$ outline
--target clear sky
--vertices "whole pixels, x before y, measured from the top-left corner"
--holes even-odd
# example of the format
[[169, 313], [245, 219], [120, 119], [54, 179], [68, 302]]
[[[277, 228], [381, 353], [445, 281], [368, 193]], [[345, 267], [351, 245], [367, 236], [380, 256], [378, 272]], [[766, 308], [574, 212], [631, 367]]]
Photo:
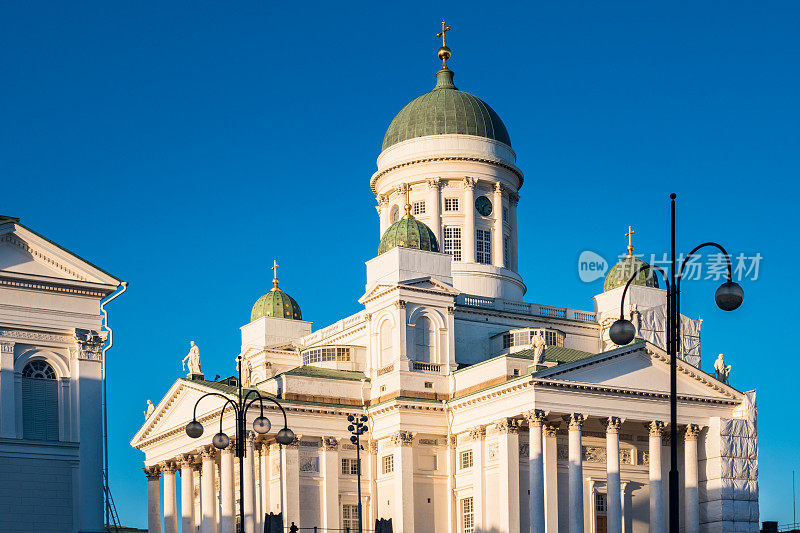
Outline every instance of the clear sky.
[[400, 107], [434, 85], [440, 19], [447, 17], [456, 85], [485, 99], [505, 121], [526, 178], [519, 205], [520, 270], [528, 286], [527, 301], [589, 310], [603, 282], [582, 283], [577, 274], [577, 255], [589, 249], [612, 259], [624, 251], [627, 225], [634, 225], [636, 252], [663, 254], [668, 244], [668, 193], [679, 193], [679, 249], [686, 251], [704, 240], [719, 240], [733, 253], [762, 254], [758, 280], [743, 282], [746, 300], [740, 311], [725, 314], [714, 307], [712, 280], [684, 284], [683, 312], [703, 319], [703, 369], [710, 372], [720, 351], [733, 366], [731, 381], [740, 391], [758, 387], [761, 519], [792, 521], [792, 472], [798, 465], [797, 376], [797, 226], [800, 38], [797, 2], [527, 2], [517, 5], [468, 1], [444, 4], [365, 2], [27, 2], [4, 2], [0, 8], [0, 110], [0, 213], [22, 217], [23, 222], [130, 283], [129, 292], [109, 306], [116, 342], [108, 360], [111, 473], [112, 491], [124, 524], [146, 526], [146, 480], [141, 471], [143, 455], [127, 444], [141, 424], [146, 399], [159, 400], [178, 376], [191, 339], [199, 343], [207, 376], [233, 374], [241, 324], [248, 322], [251, 304], [270, 287], [272, 259], [280, 261], [281, 286], [301, 303], [304, 317], [321, 327], [358, 310], [365, 279], [364, 261], [376, 255], [380, 232], [369, 182], [387, 125]]

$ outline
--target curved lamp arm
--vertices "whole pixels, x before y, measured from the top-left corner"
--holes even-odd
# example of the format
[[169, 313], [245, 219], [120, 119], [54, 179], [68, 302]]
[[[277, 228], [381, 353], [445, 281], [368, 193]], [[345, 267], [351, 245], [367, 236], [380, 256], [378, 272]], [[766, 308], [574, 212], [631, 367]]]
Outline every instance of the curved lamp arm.
[[682, 262], [679, 271], [677, 279], [677, 290], [679, 293], [683, 270], [686, 264], [691, 257], [698, 251], [703, 248], [708, 246], [715, 247], [721, 251], [726, 258], [728, 271], [728, 282], [732, 281], [732, 268], [729, 254], [727, 252], [724, 247], [717, 243], [713, 242], [707, 242], [699, 245], [689, 252]]
[[206, 397], [213, 396], [217, 396], [222, 398], [226, 401], [223, 406], [223, 412], [229, 402], [234, 408], [234, 412], [238, 414], [238, 407], [235, 402], [226, 396], [220, 393], [213, 392], [211, 393], [207, 393], [200, 397], [197, 401], [194, 407], [193, 412], [193, 420], [197, 421], [196, 420], [196, 411], [200, 401]]
[[244, 409], [245, 414], [249, 410], [250, 406], [257, 401], [261, 402], [261, 413], [263, 417], [263, 400], [271, 401], [276, 404], [281, 411], [283, 415], [284, 421], [284, 428], [288, 427], [287, 415], [284, 408], [278, 401], [273, 398], [269, 396], [262, 396], [259, 392], [255, 390], [248, 391], [245, 401], [251, 393], [255, 393], [257, 396], [249, 401]]
[[627, 282], [623, 291], [620, 306], [620, 319], [624, 319], [624, 303], [626, 294], [628, 289], [630, 285], [637, 276], [643, 271], [648, 269], [652, 269], [660, 272], [668, 288], [669, 288], [669, 284], [667, 276], [663, 269], [657, 266], [653, 266], [646, 264], [638, 268], [637, 270]]

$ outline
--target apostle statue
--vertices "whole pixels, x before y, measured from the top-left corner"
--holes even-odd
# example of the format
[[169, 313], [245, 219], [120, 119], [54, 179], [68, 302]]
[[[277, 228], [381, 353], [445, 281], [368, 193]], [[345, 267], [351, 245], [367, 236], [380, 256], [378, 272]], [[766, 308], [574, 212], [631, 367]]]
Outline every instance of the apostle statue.
[[249, 360], [243, 359], [240, 355], [238, 358], [240, 367], [240, 372], [242, 387], [247, 387], [251, 385], [252, 368]]
[[543, 361], [543, 355], [546, 345], [544, 337], [539, 333], [538, 333], [533, 336], [532, 340], [532, 344], [534, 351], [534, 359], [536, 364], [541, 364]]
[[190, 345], [191, 347], [189, 352], [182, 362], [184, 371], [186, 368], [186, 363], [188, 359], [188, 366], [190, 374], [202, 374], [199, 351], [198, 347], [194, 341], [190, 341]]
[[147, 401], [147, 410], [144, 412], [145, 420], [149, 419], [149, 418], [152, 414], [155, 408], [155, 407], [151, 400], [149, 398]]
[[720, 353], [717, 358], [715, 362], [714, 367], [717, 379], [723, 383], [728, 384], [731, 365], [726, 365], [723, 358], [723, 354]]

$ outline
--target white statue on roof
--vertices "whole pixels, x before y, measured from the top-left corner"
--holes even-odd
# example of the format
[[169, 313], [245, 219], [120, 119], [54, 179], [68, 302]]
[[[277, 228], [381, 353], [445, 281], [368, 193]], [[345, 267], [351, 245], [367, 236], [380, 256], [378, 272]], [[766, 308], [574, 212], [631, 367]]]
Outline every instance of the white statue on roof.
[[714, 367], [717, 379], [723, 383], [728, 384], [731, 365], [726, 365], [723, 358], [723, 354], [721, 352], [715, 362]]
[[544, 337], [539, 333], [538, 333], [533, 336], [532, 340], [532, 344], [534, 351], [534, 359], [536, 364], [541, 364], [543, 361], [543, 355], [546, 345]]
[[185, 356], [182, 362], [184, 371], [186, 368], [186, 363], [188, 359], [188, 366], [190, 374], [202, 374], [199, 351], [199, 347], [196, 345], [195, 341], [190, 341], [190, 350], [186, 357]]
[[240, 358], [240, 362], [241, 366], [240, 372], [242, 387], [249, 387], [251, 384], [252, 368], [249, 360]]
[[149, 419], [149, 418], [152, 414], [155, 408], [155, 407], [151, 400], [149, 398], [147, 401], [147, 408], [145, 412], [144, 411], [145, 420]]

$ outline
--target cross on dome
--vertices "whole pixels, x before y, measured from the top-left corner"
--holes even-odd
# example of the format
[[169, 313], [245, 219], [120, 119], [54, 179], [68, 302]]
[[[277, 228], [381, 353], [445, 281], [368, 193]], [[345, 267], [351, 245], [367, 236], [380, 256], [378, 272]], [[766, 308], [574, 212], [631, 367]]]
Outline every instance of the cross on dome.
[[450, 49], [446, 45], [446, 32], [451, 30], [451, 27], [447, 25], [444, 19], [441, 23], [443, 29], [435, 35], [442, 38], [442, 45], [438, 51], [438, 56], [443, 62], [442, 68], [446, 70], [447, 66], [446, 61], [451, 57], [451, 53]]
[[629, 225], [628, 232], [625, 234], [628, 238], [628, 242], [627, 251], [629, 256], [633, 254], [633, 250], [634, 248], [632, 244], [632, 235], [636, 233], [635, 232], [632, 228], [633, 227]]
[[279, 266], [276, 260], [273, 261], [273, 265], [271, 268], [273, 271], [273, 290], [279, 290], [278, 285], [277, 270]]

